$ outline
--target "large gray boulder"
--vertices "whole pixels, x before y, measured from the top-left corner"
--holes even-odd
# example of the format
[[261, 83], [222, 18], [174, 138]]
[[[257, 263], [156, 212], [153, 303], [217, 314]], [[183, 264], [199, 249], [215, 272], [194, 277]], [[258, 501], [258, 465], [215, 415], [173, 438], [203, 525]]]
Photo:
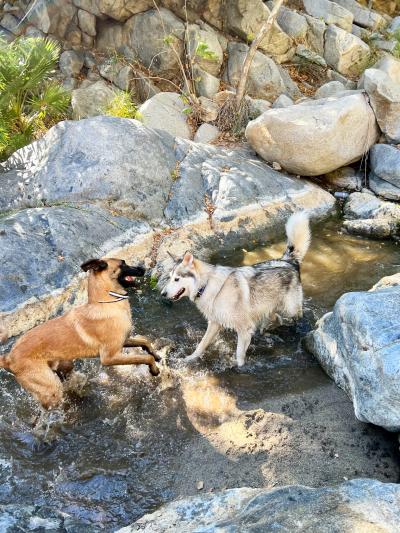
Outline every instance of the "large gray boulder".
[[77, 76], [80, 72], [83, 66], [83, 56], [72, 50], [68, 51], [64, 51], [61, 55], [59, 61], [59, 66], [61, 71], [63, 75], [69, 77], [73, 76]]
[[331, 81], [322, 85], [316, 92], [314, 96], [314, 98], [318, 99], [321, 98], [327, 98], [333, 96], [346, 90], [345, 86], [339, 81]]
[[375, 144], [370, 151], [370, 163], [371, 171], [369, 175], [369, 180], [370, 188], [377, 194], [391, 200], [400, 200], [400, 149], [395, 146], [384, 144]]
[[400, 486], [393, 483], [384, 483], [369, 479], [355, 479], [333, 487], [312, 488], [298, 485], [280, 487], [271, 489], [245, 488], [232, 489], [213, 494], [206, 494], [181, 500], [164, 505], [153, 513], [146, 515], [130, 526], [120, 529], [117, 533], [132, 533], [138, 531], [145, 533], [197, 533], [237, 532], [306, 531], [310, 533], [326, 533], [352, 531], [365, 531], [397, 532], [400, 518]]
[[303, 0], [304, 7], [307, 13], [308, 14], [316, 18], [321, 18], [328, 24], [333, 24], [347, 31], [352, 31], [353, 14], [348, 10], [340, 6], [339, 2], [335, 2], [328, 0]]
[[[214, 76], [218, 76], [223, 60], [223, 50], [219, 41], [217, 33], [209, 27], [203, 28], [196, 24], [188, 26], [188, 51], [194, 64], [198, 65], [202, 70]], [[205, 45], [207, 48], [202, 53], [201, 46]]]
[[124, 91], [129, 91], [130, 87], [134, 80], [134, 74], [132, 69], [130, 66], [118, 61], [108, 59], [103, 62], [99, 65], [99, 72], [103, 78], [107, 79], [120, 89]]
[[381, 426], [390, 431], [400, 431], [400, 354], [400, 287], [396, 285], [388, 288], [378, 288], [369, 292], [360, 292], [346, 293], [336, 302], [333, 311], [321, 318], [317, 324], [317, 329], [307, 337], [307, 345], [326, 371], [338, 385], [345, 390], [352, 400], [356, 417], [360, 420]]
[[130, 18], [126, 23], [124, 28], [125, 42], [132, 51], [134, 56], [149, 69], [156, 73], [166, 76], [172, 76], [178, 72], [179, 68], [179, 59], [183, 54], [183, 43], [185, 27], [182, 21], [167, 9], [162, 8], [158, 9], [151, 9], [143, 13], [140, 13]]
[[[267, 100], [275, 100], [278, 96], [286, 91], [285, 83], [277, 66], [273, 60], [260, 52], [256, 51], [249, 73], [247, 88], [248, 95], [257, 98], [263, 98]], [[228, 60], [226, 70], [224, 74], [225, 79], [231, 86], [236, 87], [239, 80], [242, 74], [243, 63], [249, 48], [246, 44], [237, 42], [230, 42], [228, 45]]]
[[354, 23], [365, 28], [370, 28], [375, 30], [383, 27], [387, 24], [385, 18], [374, 10], [368, 8], [363, 6], [355, 0], [335, 0], [335, 3], [341, 6], [349, 11], [353, 14], [354, 18]]
[[326, 27], [326, 25], [324, 21], [308, 15], [304, 15], [306, 19], [308, 26], [308, 30], [306, 38], [306, 45], [310, 48], [315, 52], [320, 55], [324, 55], [324, 38]]
[[[270, 11], [262, 0], [254, 0], [250, 1], [242, 0], [231, 0], [225, 4], [224, 10], [222, 14], [224, 28], [245, 40], [252, 40], [258, 33], [262, 25], [268, 18]], [[279, 63], [286, 61], [294, 55], [293, 40], [275, 23], [272, 29], [266, 38], [261, 41], [259, 48], [275, 59]]]
[[[165, 210], [165, 215], [170, 225], [177, 226], [197, 220], [207, 221], [209, 216], [206, 209], [208, 200], [213, 209], [213, 220], [227, 221], [232, 220], [233, 215], [239, 216], [244, 209], [256, 211], [260, 206], [266, 207], [283, 201], [288, 208], [295, 210], [302, 197], [304, 197], [303, 207], [315, 215], [329, 212], [334, 206], [334, 198], [327, 192], [309, 182], [301, 181], [274, 170], [260, 160], [249, 150], [235, 150], [211, 146], [199, 145], [186, 141], [177, 141], [177, 156], [179, 160], [179, 179], [174, 182], [171, 191], [171, 198]], [[305, 197], [313, 198], [311, 204]]]
[[365, 89], [370, 98], [371, 104], [375, 112], [378, 123], [383, 133], [393, 142], [400, 143], [400, 60], [396, 59], [390, 55], [386, 55], [371, 68], [366, 70], [359, 82], [359, 87]]
[[59, 39], [68, 39], [68, 31], [77, 13], [77, 7], [70, 2], [65, 2], [65, 0], [56, 0], [49, 2], [46, 0], [38, 0], [35, 2], [30, 4], [29, 8], [26, 12], [26, 22], [31, 24], [40, 30], [45, 34], [50, 34]]
[[73, 118], [77, 120], [83, 118], [92, 117], [103, 114], [107, 106], [116, 96], [116, 90], [112, 89], [109, 84], [102, 80], [100, 80], [94, 83], [89, 83], [79, 88], [72, 91], [71, 103], [73, 112]]
[[[299, 40], [305, 40], [309, 27], [305, 16], [282, 5], [279, 10], [277, 18], [277, 21], [282, 30], [294, 39]], [[273, 2], [270, 1], [266, 3], [271, 10], [274, 3]]]
[[194, 82], [197, 95], [201, 97], [212, 98], [219, 92], [220, 88], [220, 79], [207, 72], [203, 70], [199, 67], [195, 66], [193, 70], [194, 76]]
[[400, 214], [400, 207], [394, 203], [382, 200], [369, 192], [355, 192], [349, 196], [344, 207], [344, 214], [347, 219], [377, 219], [383, 216]]
[[176, 162], [173, 148], [174, 138], [164, 132], [149, 130], [134, 120], [101, 116], [76, 122], [67, 121], [57, 124], [43, 138], [16, 152], [2, 166], [6, 172], [0, 175], [0, 207], [2, 211], [68, 202], [96, 202], [106, 206], [112, 200], [114, 209], [152, 221], [161, 220], [172, 181], [171, 174]]
[[369, 46], [358, 37], [334, 25], [330, 25], [325, 33], [325, 40], [324, 57], [327, 63], [342, 75], [349, 77], [358, 76], [367, 65], [371, 52]]
[[279, 163], [283, 168], [291, 173], [308, 176], [325, 174], [359, 159], [377, 140], [378, 132], [374, 114], [364, 95], [359, 93], [305, 102], [288, 108], [272, 109], [249, 123], [246, 129], [246, 137], [257, 153], [267, 161]]
[[140, 106], [139, 111], [142, 123], [147, 127], [160, 129], [169, 133], [174, 136], [191, 139], [192, 133], [187, 121], [188, 113], [184, 113], [189, 110], [189, 104], [185, 103], [181, 95], [173, 92], [162, 92], [153, 96]]
[[81, 30], [88, 35], [92, 37], [96, 36], [96, 18], [93, 14], [79, 8], [78, 13], [78, 23]]
[[345, 228], [349, 233], [362, 235], [368, 237], [382, 238], [399, 237], [400, 219], [400, 206], [394, 203], [382, 200], [371, 193], [364, 193], [355, 192], [349, 196], [344, 207], [345, 220], [343, 224]]

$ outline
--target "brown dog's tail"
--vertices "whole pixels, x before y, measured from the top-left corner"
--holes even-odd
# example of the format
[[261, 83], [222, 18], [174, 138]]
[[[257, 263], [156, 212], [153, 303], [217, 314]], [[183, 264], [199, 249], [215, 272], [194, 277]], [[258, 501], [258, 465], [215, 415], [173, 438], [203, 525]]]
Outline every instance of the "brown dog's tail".
[[[2, 343], [6, 341], [8, 337], [8, 333], [7, 329], [4, 325], [0, 323], [0, 343]], [[0, 368], [3, 368], [8, 369], [9, 367], [9, 359], [8, 355], [4, 355], [6, 356], [0, 356]]]

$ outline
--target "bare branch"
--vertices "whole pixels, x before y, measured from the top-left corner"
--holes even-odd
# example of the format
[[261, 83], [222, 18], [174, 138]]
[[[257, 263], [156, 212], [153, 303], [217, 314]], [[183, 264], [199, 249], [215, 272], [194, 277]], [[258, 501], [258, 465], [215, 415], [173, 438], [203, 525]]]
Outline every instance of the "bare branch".
[[242, 74], [237, 87], [236, 96], [236, 106], [238, 110], [242, 103], [245, 93], [248, 78], [251, 65], [258, 47], [265, 36], [272, 27], [275, 21], [283, 1], [284, 0], [276, 0], [274, 6], [267, 19], [262, 25], [258, 34], [252, 42], [250, 46], [243, 64]]

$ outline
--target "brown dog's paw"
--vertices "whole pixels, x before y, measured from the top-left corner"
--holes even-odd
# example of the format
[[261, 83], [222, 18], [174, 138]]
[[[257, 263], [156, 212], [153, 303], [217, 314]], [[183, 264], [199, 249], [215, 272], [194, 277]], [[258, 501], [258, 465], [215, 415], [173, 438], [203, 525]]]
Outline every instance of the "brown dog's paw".
[[160, 374], [160, 370], [157, 365], [154, 365], [149, 367], [149, 370], [152, 376], [156, 377], [157, 376]]
[[152, 354], [150, 355], [154, 355], [153, 356], [155, 360], [155, 361], [160, 362], [162, 359], [160, 355], [154, 351], [150, 353]]

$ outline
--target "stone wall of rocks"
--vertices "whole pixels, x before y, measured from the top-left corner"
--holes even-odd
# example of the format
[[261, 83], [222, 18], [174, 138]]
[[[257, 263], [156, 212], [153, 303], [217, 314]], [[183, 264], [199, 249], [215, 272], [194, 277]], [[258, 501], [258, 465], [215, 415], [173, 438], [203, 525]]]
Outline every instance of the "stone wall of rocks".
[[[10, 40], [19, 35], [48, 35], [60, 41], [65, 51], [60, 63], [61, 75], [66, 85], [72, 89], [104, 79], [116, 89], [130, 90], [134, 88], [139, 98], [145, 100], [159, 90], [173, 90], [170, 81], [176, 82], [180, 75], [179, 63], [188, 53], [193, 60], [193, 74], [198, 95], [211, 99], [220, 89], [221, 83], [235, 88], [249, 40], [256, 34], [268, 16], [272, 2], [234, 0], [230, 2], [219, 0], [189, 1], [185, 12], [183, 2], [175, 0], [159, 0], [156, 7], [152, 0], [127, 1], [89, 0], [18, 0], [10, 4], [0, 1], [0, 9], [3, 13], [0, 23], [0, 35]], [[302, 95], [282, 65], [294, 60], [305, 60], [324, 66], [327, 79], [339, 80], [348, 87], [353, 87], [353, 78], [362, 71], [370, 56], [371, 49], [360, 37], [380, 36], [379, 31], [390, 22], [394, 29], [397, 22], [363, 7], [353, 0], [341, 0], [337, 2], [326, 0], [311, 1], [303, 0], [301, 12], [283, 6], [272, 32], [261, 44], [250, 74], [249, 96], [273, 101], [283, 93], [298, 100]], [[213, 59], [196, 56], [195, 51], [199, 42], [205, 43]], [[81, 117], [94, 113], [93, 109], [87, 110], [80, 108]], [[108, 99], [100, 90], [98, 85], [99, 99]], [[151, 69], [151, 80], [146, 69]]]

